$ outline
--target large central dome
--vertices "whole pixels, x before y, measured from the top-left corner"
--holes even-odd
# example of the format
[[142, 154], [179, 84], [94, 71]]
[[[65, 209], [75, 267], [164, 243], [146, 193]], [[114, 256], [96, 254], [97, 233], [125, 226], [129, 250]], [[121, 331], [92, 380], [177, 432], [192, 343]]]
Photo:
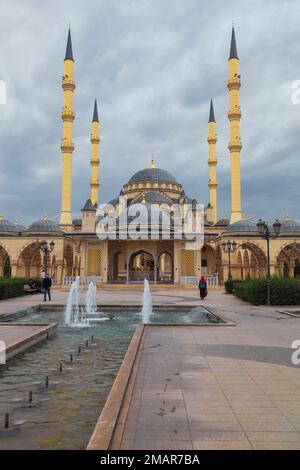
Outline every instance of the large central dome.
[[135, 183], [148, 181], [152, 181], [170, 183], [177, 183], [177, 181], [175, 177], [165, 170], [158, 168], [147, 168], [137, 172], [130, 178], [129, 183]]

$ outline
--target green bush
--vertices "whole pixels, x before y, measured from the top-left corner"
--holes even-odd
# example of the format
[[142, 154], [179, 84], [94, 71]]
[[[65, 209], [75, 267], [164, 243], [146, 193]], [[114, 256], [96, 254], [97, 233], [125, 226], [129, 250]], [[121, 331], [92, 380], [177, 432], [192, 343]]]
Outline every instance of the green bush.
[[24, 291], [24, 285], [28, 284], [29, 280], [33, 280], [38, 287], [41, 287], [41, 279], [23, 278], [14, 278], [0, 277], [0, 300], [2, 300], [21, 296], [27, 294]]
[[[270, 295], [271, 305], [300, 305], [300, 280], [296, 279], [280, 277], [273, 277], [271, 280], [271, 284]], [[259, 279], [251, 279], [246, 281], [238, 282], [234, 281], [234, 292], [236, 296], [243, 300], [251, 303], [255, 305], [263, 305], [267, 303], [267, 278], [261, 278]]]

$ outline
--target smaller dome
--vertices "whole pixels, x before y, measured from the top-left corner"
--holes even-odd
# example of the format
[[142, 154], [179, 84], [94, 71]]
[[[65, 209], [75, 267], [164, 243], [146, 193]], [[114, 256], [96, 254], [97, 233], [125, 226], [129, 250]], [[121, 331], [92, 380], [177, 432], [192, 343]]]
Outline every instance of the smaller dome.
[[45, 218], [42, 220], [37, 221], [30, 225], [28, 229], [25, 231], [30, 232], [45, 232], [50, 233], [48, 232], [58, 233], [62, 233], [62, 231], [60, 227], [54, 222]]
[[0, 218], [0, 232], [11, 233], [19, 233], [25, 231], [25, 227], [22, 226], [17, 223], [13, 223], [9, 221], [2, 218]]
[[291, 220], [283, 220], [285, 221], [281, 221], [282, 226], [281, 227], [281, 232], [300, 232], [300, 225], [298, 222]]
[[[149, 191], [144, 194], [145, 199], [146, 203], [155, 204], [167, 204], [169, 205], [173, 202], [168, 198], [163, 194], [164, 193], [153, 191]], [[133, 202], [134, 203], [141, 203], [143, 199], [143, 195], [139, 195]]]
[[229, 225], [225, 232], [227, 233], [240, 232], [257, 232], [257, 228], [256, 225], [248, 220], [242, 219], [244, 220], [241, 220]]
[[215, 225], [217, 227], [226, 227], [228, 226], [230, 222], [229, 219], [228, 219], [224, 217], [225, 218], [220, 219]]

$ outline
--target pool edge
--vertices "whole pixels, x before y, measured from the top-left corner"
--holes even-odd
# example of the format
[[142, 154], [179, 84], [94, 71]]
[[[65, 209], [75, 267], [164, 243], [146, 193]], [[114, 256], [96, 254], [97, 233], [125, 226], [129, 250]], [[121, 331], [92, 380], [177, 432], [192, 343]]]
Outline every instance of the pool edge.
[[145, 329], [145, 325], [140, 325], [136, 328], [120, 368], [111, 389], [101, 413], [99, 417], [94, 430], [87, 447], [86, 450], [105, 450], [109, 449], [117, 424], [128, 387], [132, 374], [133, 369]]

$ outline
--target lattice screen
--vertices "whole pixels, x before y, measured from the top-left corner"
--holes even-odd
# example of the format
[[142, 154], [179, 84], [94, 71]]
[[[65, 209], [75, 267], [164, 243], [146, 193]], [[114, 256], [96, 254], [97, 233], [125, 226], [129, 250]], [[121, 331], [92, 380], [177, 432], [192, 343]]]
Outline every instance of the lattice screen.
[[194, 251], [190, 250], [182, 250], [181, 253], [181, 276], [195, 276], [195, 255]]
[[88, 266], [87, 273], [88, 271], [88, 276], [100, 276], [101, 274], [101, 249], [95, 248], [89, 248], [88, 251]]

